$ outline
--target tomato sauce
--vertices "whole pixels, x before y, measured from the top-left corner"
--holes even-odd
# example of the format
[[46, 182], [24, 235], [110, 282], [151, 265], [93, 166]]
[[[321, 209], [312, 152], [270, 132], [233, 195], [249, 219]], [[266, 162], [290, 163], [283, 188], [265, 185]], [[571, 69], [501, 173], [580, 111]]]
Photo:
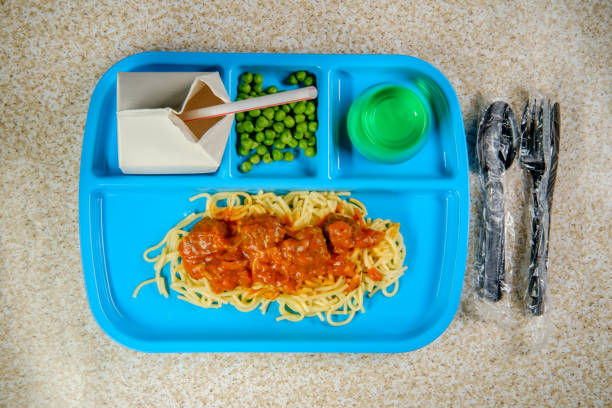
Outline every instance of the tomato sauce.
[[[239, 287], [248, 288], [257, 283], [267, 285], [277, 295], [282, 292], [296, 295], [303, 287], [331, 276], [335, 279], [342, 276], [349, 282], [349, 291], [358, 286], [360, 281], [355, 265], [348, 257], [356, 248], [373, 248], [381, 242], [385, 233], [365, 228], [362, 218], [358, 220], [332, 213], [320, 225], [294, 229], [278, 217], [271, 215], [249, 216], [234, 222], [227, 217], [222, 219], [204, 218], [194, 225], [190, 233], [180, 241], [179, 251], [185, 271], [195, 280], [206, 277], [213, 292], [218, 293]], [[382, 275], [367, 271], [373, 279]]]

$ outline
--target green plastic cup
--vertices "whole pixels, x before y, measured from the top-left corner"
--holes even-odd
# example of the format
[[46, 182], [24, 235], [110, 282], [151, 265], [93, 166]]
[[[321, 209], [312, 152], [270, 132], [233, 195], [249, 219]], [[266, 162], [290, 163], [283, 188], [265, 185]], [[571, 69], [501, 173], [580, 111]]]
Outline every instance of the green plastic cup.
[[391, 84], [381, 84], [368, 89], [353, 102], [349, 110], [347, 120], [347, 128], [350, 140], [355, 148], [365, 157], [370, 160], [383, 163], [397, 163], [407, 160], [418, 152], [423, 146], [427, 139], [429, 120], [426, 108], [420, 97], [414, 92], [404, 87]]

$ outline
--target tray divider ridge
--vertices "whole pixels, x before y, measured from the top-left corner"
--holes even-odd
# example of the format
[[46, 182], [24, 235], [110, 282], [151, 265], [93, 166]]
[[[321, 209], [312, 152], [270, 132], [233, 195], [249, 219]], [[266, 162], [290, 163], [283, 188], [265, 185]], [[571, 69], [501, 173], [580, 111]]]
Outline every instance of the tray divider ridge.
[[[319, 171], [319, 179], [331, 180], [330, 157], [332, 153], [332, 148], [333, 138], [331, 126], [331, 100], [331, 70], [325, 64], [321, 64], [322, 78], [318, 78], [318, 108], [319, 136], [317, 146], [317, 164]], [[327, 137], [320, 137], [325, 134]]]

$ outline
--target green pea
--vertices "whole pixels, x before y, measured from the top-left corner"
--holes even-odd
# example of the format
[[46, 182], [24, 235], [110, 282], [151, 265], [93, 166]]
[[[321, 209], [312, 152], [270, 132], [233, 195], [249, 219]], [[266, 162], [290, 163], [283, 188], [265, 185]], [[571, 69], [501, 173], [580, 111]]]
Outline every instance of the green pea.
[[302, 123], [298, 123], [295, 127], [295, 130], [299, 132], [305, 132], [308, 130], [308, 126], [306, 122], [300, 122]]
[[238, 95], [239, 98], [246, 99], [249, 97], [248, 93], [246, 93], [240, 92]]
[[253, 139], [249, 138], [244, 138], [246, 139], [241, 139], [241, 145], [244, 146], [250, 150], [251, 149], [255, 147], [254, 144], [255, 143], [256, 143]]
[[259, 116], [256, 121], [255, 125], [260, 128], [262, 128], [262, 129], [267, 127], [269, 123], [268, 119], [264, 116]]
[[273, 107], [274, 111], [278, 111], [280, 108], [280, 106], [275, 106]]
[[256, 141], [262, 143], [265, 138], [265, 136], [263, 132], [260, 131], [255, 134], [255, 139]]
[[293, 136], [296, 140], [300, 140], [304, 138], [304, 136], [305, 136], [303, 132], [294, 131]]
[[300, 82], [304, 81], [306, 79], [307, 75], [305, 71], [299, 71], [295, 73], [295, 75], [296, 79]]
[[314, 113], [312, 114], [307, 115], [307, 119], [310, 121], [314, 121], [316, 119], [316, 115]]
[[269, 94], [273, 94], [278, 92], [278, 90], [276, 86], [269, 86], [266, 90], [267, 93]]
[[315, 112], [316, 108], [316, 107], [314, 103], [315, 102], [309, 101], [306, 104], [306, 108], [304, 113], [307, 115], [313, 114]]
[[240, 135], [240, 139], [242, 143], [245, 140], [250, 139], [250, 138], [249, 134], [245, 133], [241, 133]]
[[261, 145], [257, 147], [256, 152], [257, 154], [261, 156], [265, 155], [268, 151], [266, 146], [262, 145]]
[[262, 143], [267, 146], [269, 146], [273, 145], [274, 141], [273, 139], [264, 139], [264, 141]]
[[235, 116], [236, 121], [239, 122], [243, 121], [245, 119], [245, 115], [244, 112], [237, 112]]
[[316, 144], [316, 137], [311, 137], [313, 138], [308, 139], [308, 145], [311, 146], [315, 146]]
[[238, 97], [237, 96], [236, 101], [240, 101], [245, 99], [246, 98]]
[[278, 132], [276, 133], [281, 133], [284, 129], [285, 127], [283, 123], [281, 122], [275, 122], [272, 127], [273, 127], [274, 131]]
[[289, 142], [288, 145], [289, 147], [294, 148], [298, 146], [298, 142], [297, 140], [292, 138]]
[[274, 119], [279, 122], [283, 120], [286, 116], [286, 112], [282, 110], [280, 110], [275, 112]]
[[286, 151], [284, 154], [284, 160], [288, 162], [292, 161], [294, 158], [295, 157], [293, 152], [289, 151]]
[[308, 130], [311, 132], [315, 132], [317, 130], [318, 126], [317, 122], [316, 122], [313, 121], [308, 123]]
[[283, 154], [282, 151], [278, 150], [279, 149], [274, 149], [272, 152], [272, 157], [274, 161], [278, 161], [282, 159], [283, 158]]
[[271, 120], [274, 118], [275, 114], [274, 109], [269, 107], [270, 108], [265, 108], [262, 113], [264, 117], [265, 117], [269, 120]]
[[247, 83], [242, 83], [238, 86], [238, 90], [243, 93], [247, 93], [251, 92], [251, 86]]
[[273, 144], [274, 148], [281, 150], [285, 148], [285, 143], [283, 143], [280, 139], [276, 139]]
[[315, 135], [311, 132], [309, 131], [305, 131], [307, 132], [304, 132], [304, 137], [308, 139], [312, 138]]
[[249, 72], [246, 72], [241, 75], [241, 80], [242, 82], [247, 84], [251, 83], [253, 79], [253, 75]]
[[261, 132], [265, 129], [262, 127], [257, 126], [257, 124], [255, 124], [254, 131], [257, 132]]
[[259, 109], [255, 109], [247, 112], [249, 116], [254, 118], [260, 116], [261, 114], [261, 110]]
[[301, 139], [298, 144], [299, 148], [303, 150], [304, 150], [308, 147], [307, 140], [305, 139]]
[[254, 128], [254, 127], [253, 123], [249, 120], [244, 120], [246, 121], [242, 122], [241, 121], [244, 132], [250, 133], [253, 132]]
[[291, 110], [291, 109], [290, 105], [286, 104], [282, 105], [281, 106], [281, 111], [282, 109], [285, 113], [289, 113]]
[[286, 129], [286, 130], [283, 131], [280, 136], [280, 141], [285, 144], [289, 144], [292, 139], [291, 131], [290, 131]]
[[244, 156], [248, 155], [250, 151], [250, 149], [244, 145], [241, 145], [239, 149], [238, 150], [239, 155]]
[[296, 114], [294, 117], [296, 123], [300, 123], [305, 121], [306, 119], [305, 115], [303, 114]]
[[314, 147], [310, 146], [304, 150], [304, 152], [305, 156], [310, 157], [312, 157], [316, 155], [316, 151]]
[[262, 158], [263, 162], [267, 164], [272, 162], [273, 160], [271, 155], [269, 154], [271, 153], [265, 153]]
[[249, 161], [253, 164], [257, 164], [261, 161], [261, 157], [257, 154], [253, 154], [249, 159]]
[[290, 102], [289, 105], [291, 108], [294, 108], [296, 104], [296, 102]]
[[292, 128], [294, 127], [296, 122], [295, 121], [293, 117], [289, 116], [287, 116], [283, 121], [284, 124], [286, 128]]
[[248, 161], [246, 161], [241, 164], [240, 169], [242, 172], [246, 173], [252, 170], [252, 164]]
[[258, 96], [257, 92], [253, 91], [252, 91], [250, 92], [249, 93], [250, 97], [254, 97]]
[[293, 108], [293, 112], [296, 114], [302, 114], [304, 113], [306, 109], [306, 105], [304, 101], [299, 101]]
[[257, 83], [259, 84], [254, 84], [252, 87], [253, 90], [258, 93], [258, 94], [263, 92], [262, 86], [261, 83]]
[[271, 139], [273, 140], [276, 136], [276, 132], [274, 130], [270, 129], [267, 129], [264, 131], [266, 139]]
[[236, 125], [236, 132], [239, 133], [244, 133], [244, 126], [243, 122], [238, 122]]
[[306, 86], [310, 86], [313, 85], [314, 81], [314, 77], [312, 76], [308, 76], [304, 81], [304, 85]]
[[292, 74], [287, 78], [287, 82], [291, 85], [295, 85], [299, 82], [294, 74]]
[[263, 76], [260, 74], [254, 74], [253, 77], [253, 82], [256, 84], [262, 84], [263, 80]]

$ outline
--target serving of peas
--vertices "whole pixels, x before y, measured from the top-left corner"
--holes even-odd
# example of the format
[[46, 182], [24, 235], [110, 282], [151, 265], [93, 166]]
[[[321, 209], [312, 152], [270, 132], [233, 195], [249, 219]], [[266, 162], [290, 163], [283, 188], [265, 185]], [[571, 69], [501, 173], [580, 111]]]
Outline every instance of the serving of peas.
[[[244, 112], [236, 113], [237, 153], [246, 159], [239, 166], [241, 171], [246, 173], [252, 170], [255, 165], [283, 160], [289, 162], [294, 160], [297, 154], [301, 149], [306, 157], [312, 157], [316, 155], [316, 138], [315, 133], [318, 128], [315, 101], [309, 100]], [[276, 86], [269, 86], [264, 89], [262, 75], [257, 73], [245, 72], [240, 76], [237, 101], [254, 97], [281, 92]], [[315, 76], [305, 71], [298, 71], [289, 75], [285, 82], [290, 85], [298, 85], [310, 86], [315, 83]]]

